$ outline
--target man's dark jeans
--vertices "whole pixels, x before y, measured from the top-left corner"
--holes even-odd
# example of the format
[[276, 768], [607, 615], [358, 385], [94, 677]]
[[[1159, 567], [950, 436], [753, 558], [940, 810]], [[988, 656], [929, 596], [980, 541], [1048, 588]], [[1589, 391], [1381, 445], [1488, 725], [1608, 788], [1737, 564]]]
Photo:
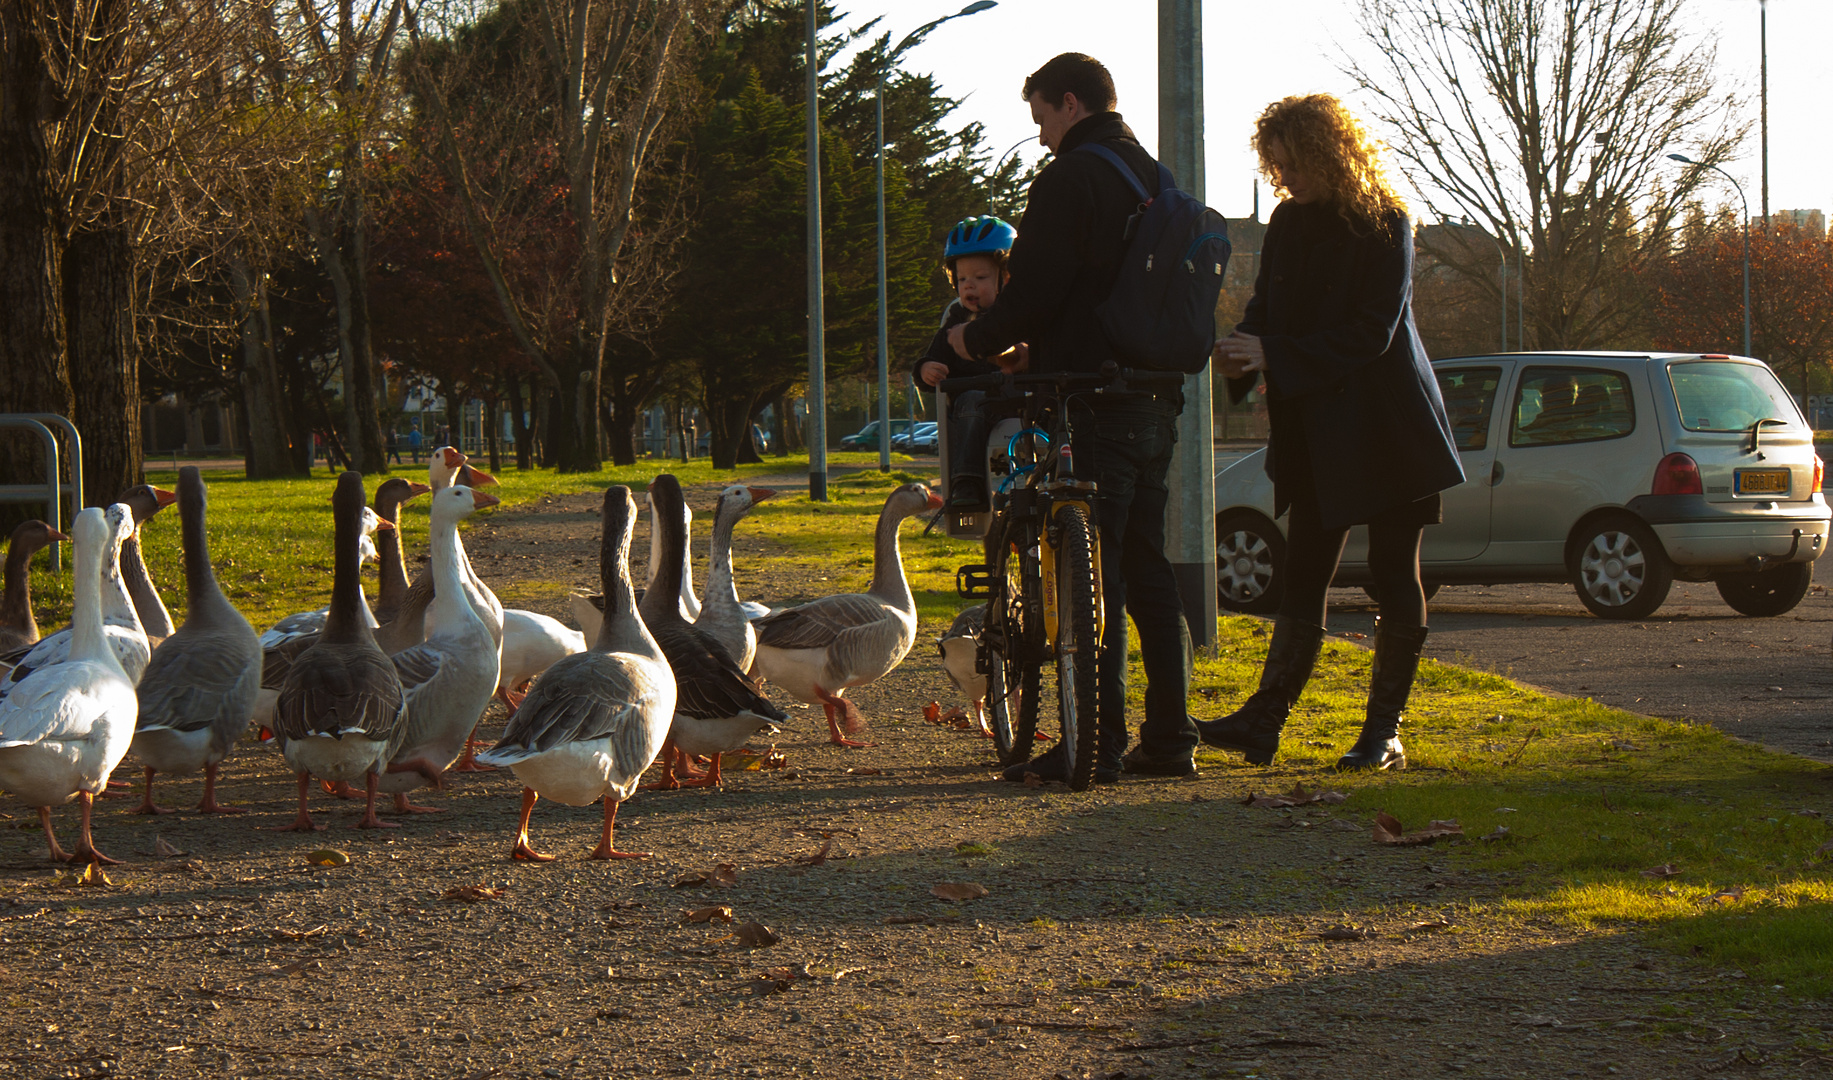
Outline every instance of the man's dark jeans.
[[1106, 625], [1098, 677], [1100, 708], [1100, 764], [1115, 768], [1126, 747], [1127, 630], [1125, 614], [1130, 614], [1138, 632], [1147, 685], [1140, 739], [1147, 755], [1157, 758], [1188, 756], [1199, 740], [1187, 710], [1189, 677], [1189, 635], [1173, 570], [1165, 553], [1167, 478], [1175, 445], [1177, 410], [1160, 400], [1144, 398], [1127, 401], [1098, 401], [1098, 412], [1077, 404], [1070, 411], [1076, 476], [1097, 482], [1100, 497], [1097, 501]]

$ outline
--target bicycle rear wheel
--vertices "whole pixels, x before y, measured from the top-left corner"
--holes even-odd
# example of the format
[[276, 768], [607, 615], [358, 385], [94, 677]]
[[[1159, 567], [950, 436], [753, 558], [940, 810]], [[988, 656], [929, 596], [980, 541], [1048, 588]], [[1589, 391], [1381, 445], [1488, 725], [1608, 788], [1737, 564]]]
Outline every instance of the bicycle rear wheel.
[[1059, 713], [1065, 747], [1072, 753], [1069, 771], [1069, 786], [1072, 791], [1086, 790], [1094, 774], [1098, 734], [1097, 631], [1099, 601], [1092, 529], [1085, 509], [1071, 504], [1057, 511], [1056, 573], [1058, 628], [1055, 656]]

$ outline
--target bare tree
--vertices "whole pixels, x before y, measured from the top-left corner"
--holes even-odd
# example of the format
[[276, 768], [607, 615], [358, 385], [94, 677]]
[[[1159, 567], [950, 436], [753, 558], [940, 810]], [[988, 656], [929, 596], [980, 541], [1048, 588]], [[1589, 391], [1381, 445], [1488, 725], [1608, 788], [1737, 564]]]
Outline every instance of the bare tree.
[[[1429, 211], [1441, 219], [1470, 215], [1514, 252], [1523, 254], [1528, 346], [1575, 349], [1613, 344], [1645, 332], [1639, 293], [1619, 288], [1646, 259], [1667, 246], [1678, 209], [1700, 181], [1700, 170], [1677, 170], [1664, 156], [1674, 150], [1713, 166], [1728, 160], [1746, 130], [1732, 116], [1736, 101], [1720, 90], [1710, 44], [1685, 41], [1680, 23], [1685, 0], [1360, 0], [1359, 23], [1371, 58], [1348, 60], [1346, 70], [1357, 81]], [[1432, 252], [1496, 298], [1497, 278], [1481, 244]]]
[[[625, 289], [625, 276], [634, 264], [649, 263], [640, 249], [662, 242], [671, 231], [665, 220], [669, 198], [657, 212], [649, 172], [666, 123], [676, 115], [691, 74], [682, 62], [699, 0], [527, 0], [498, 7], [487, 30], [503, 46], [472, 49], [435, 36], [432, 14], [424, 5], [409, 12], [408, 25], [419, 55], [412, 72], [417, 90], [437, 127], [441, 156], [464, 205], [468, 233], [488, 273], [505, 319], [559, 406], [550, 411], [548, 435], [561, 471], [595, 471], [600, 467], [607, 350], [643, 291]], [[536, 273], [516, 266], [514, 242], [529, 225], [528, 197], [543, 190], [561, 192], [569, 228], [567, 265]], [[528, 95], [515, 109], [488, 98], [520, 84]], [[552, 161], [548, 184], [530, 188], [530, 171]], [[500, 63], [515, 65], [507, 75], [493, 68]], [[473, 42], [484, 35], [473, 25]]]

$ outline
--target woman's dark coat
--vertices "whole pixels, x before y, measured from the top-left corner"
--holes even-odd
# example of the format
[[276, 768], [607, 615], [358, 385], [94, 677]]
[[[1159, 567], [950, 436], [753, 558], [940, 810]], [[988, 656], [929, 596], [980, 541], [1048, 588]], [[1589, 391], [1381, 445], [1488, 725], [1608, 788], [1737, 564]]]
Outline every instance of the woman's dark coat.
[[[1277, 513], [1284, 515], [1296, 491], [1315, 489], [1324, 528], [1346, 528], [1464, 481], [1444, 404], [1413, 319], [1411, 301], [1414, 250], [1411, 218], [1394, 212], [1385, 231], [1366, 226], [1353, 230], [1333, 205], [1286, 202], [1275, 208], [1267, 227], [1255, 291], [1237, 330], [1262, 338], [1266, 361], [1267, 395], [1272, 436], [1265, 470], [1274, 481]], [[1281, 459], [1311, 464], [1312, 484], [1280, 474]], [[1228, 381], [1232, 400], [1239, 401], [1254, 387], [1254, 375]]]

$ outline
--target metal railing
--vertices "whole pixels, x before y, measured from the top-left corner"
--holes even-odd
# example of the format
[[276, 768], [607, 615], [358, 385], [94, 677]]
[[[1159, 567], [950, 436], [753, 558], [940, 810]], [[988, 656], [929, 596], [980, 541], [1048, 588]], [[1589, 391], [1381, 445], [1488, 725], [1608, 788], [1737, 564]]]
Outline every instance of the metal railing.
[[[21, 413], [17, 414], [0, 414], [0, 427], [23, 428], [37, 433], [45, 446], [46, 478], [43, 484], [0, 485], [0, 503], [43, 503], [46, 508], [46, 521], [54, 529], [62, 531], [61, 499], [69, 498], [69, 517], [73, 519], [83, 505], [81, 437], [74, 424], [67, 417], [49, 413]], [[70, 483], [60, 482], [60, 457], [57, 437], [48, 425], [56, 425], [67, 435]], [[48, 546], [51, 570], [61, 570], [61, 551], [58, 544]]]

